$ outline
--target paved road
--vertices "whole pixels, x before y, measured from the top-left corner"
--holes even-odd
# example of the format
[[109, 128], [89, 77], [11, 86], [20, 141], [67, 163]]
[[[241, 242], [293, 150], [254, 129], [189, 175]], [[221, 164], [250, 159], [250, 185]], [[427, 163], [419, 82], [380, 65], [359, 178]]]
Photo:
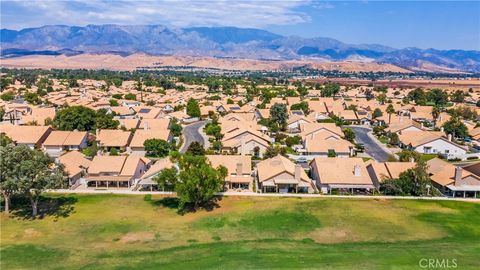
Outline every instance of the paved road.
[[199, 129], [203, 128], [204, 124], [205, 125], [206, 121], [200, 121], [188, 125], [183, 128], [184, 139], [185, 139], [184, 143], [180, 151], [181, 153], [185, 153], [191, 143], [195, 141], [199, 142], [201, 145], [205, 145], [204, 137], [200, 134]]
[[371, 130], [371, 129], [363, 127], [353, 126], [349, 126], [355, 133], [356, 137], [355, 140], [357, 143], [361, 143], [364, 144], [365, 148], [365, 152], [371, 156], [371, 157], [380, 162], [385, 162], [388, 158], [390, 154], [390, 153], [383, 149], [381, 145], [380, 145], [369, 136], [368, 137], [368, 132], [372, 131]]

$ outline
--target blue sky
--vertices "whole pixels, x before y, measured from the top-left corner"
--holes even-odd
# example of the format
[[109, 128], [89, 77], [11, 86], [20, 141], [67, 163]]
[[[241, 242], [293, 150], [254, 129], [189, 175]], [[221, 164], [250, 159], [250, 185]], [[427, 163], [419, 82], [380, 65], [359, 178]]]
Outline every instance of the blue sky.
[[116, 24], [162, 24], [175, 27], [196, 26], [231, 26], [260, 28], [284, 35], [294, 35], [306, 37], [331, 37], [347, 43], [376, 43], [399, 48], [410, 47], [448, 49], [459, 49], [480, 50], [480, 1], [461, 2], [457, 1], [320, 1], [312, 0], [270, 1], [229, 1], [225, 0], [163, 1], [139, 1], [119, 0], [113, 1], [101, 0], [67, 1], [44, 0], [36, 1], [9, 1], [1, 0], [1, 28], [18, 29], [53, 24], [78, 25], [115, 23]]

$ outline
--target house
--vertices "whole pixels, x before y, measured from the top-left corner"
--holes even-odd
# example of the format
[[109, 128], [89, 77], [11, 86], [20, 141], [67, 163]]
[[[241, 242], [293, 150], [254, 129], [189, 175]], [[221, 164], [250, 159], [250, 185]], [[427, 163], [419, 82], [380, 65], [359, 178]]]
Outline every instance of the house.
[[129, 131], [103, 129], [96, 131], [96, 138], [99, 147], [104, 148], [107, 152], [112, 148], [114, 148], [121, 151], [125, 151], [130, 142], [132, 136], [130, 131]]
[[86, 179], [87, 187], [102, 188], [129, 188], [136, 184], [136, 183], [148, 168], [151, 162], [149, 159], [142, 157], [130, 155], [131, 156], [95, 156], [88, 169], [88, 174]]
[[8, 137], [17, 145], [25, 145], [32, 149], [36, 148], [40, 148], [51, 132], [53, 130], [47, 126], [19, 126], [7, 124], [5, 125], [0, 125], [0, 133], [4, 133]]
[[64, 165], [65, 172], [69, 175], [68, 176], [70, 186], [74, 186], [78, 184], [79, 179], [86, 174], [86, 170], [89, 168], [91, 161], [84, 156], [81, 152], [77, 151], [70, 151], [62, 155], [58, 158], [58, 162]]
[[350, 142], [331, 132], [326, 130], [320, 130], [320, 131], [304, 137], [303, 143], [306, 156], [307, 155], [325, 157], [331, 156], [346, 157], [350, 157], [354, 155], [354, 145]]
[[288, 119], [287, 122], [287, 127], [290, 133], [291, 132], [299, 132], [300, 130], [300, 125], [305, 124], [311, 123], [311, 121], [307, 119], [304, 115], [291, 114]]
[[334, 190], [341, 192], [354, 193], [366, 193], [376, 188], [375, 187], [367, 171], [366, 166], [362, 159], [363, 158], [333, 158], [315, 157], [310, 163], [312, 170], [312, 176], [317, 186], [322, 193], [330, 193]]
[[223, 166], [227, 169], [228, 173], [227, 177], [225, 179], [225, 189], [230, 190], [234, 189], [237, 190], [252, 190], [253, 179], [252, 174], [251, 160], [251, 156], [233, 155], [207, 155], [206, 157], [213, 167]]
[[401, 134], [403, 132], [419, 132], [424, 131], [423, 125], [420, 124], [416, 122], [409, 120], [410, 121], [406, 121], [398, 123], [392, 124], [387, 128], [385, 130], [388, 134], [397, 133], [397, 134]]
[[401, 147], [404, 148], [410, 149], [422, 154], [440, 154], [446, 157], [447, 159], [460, 158], [466, 154], [467, 150], [463, 147], [451, 141], [451, 134], [446, 139], [443, 132], [424, 131], [420, 132], [416, 131], [409, 131], [407, 132], [401, 132], [399, 135], [399, 140], [401, 143]]
[[316, 189], [314, 182], [308, 177], [301, 165], [297, 165], [285, 157], [278, 155], [276, 157], [264, 160], [257, 164], [257, 170], [256, 174], [258, 182], [258, 189], [265, 193], [271, 192], [290, 193], [295, 193], [299, 192], [306, 193], [313, 193]]
[[367, 166], [367, 170], [369, 175], [372, 180], [373, 184], [379, 189], [381, 183], [383, 183], [387, 179], [397, 179], [400, 175], [403, 172], [413, 168], [417, 165], [413, 162], [370, 162]]
[[306, 124], [301, 124], [300, 127], [300, 133], [299, 135], [303, 138], [304, 138], [323, 131], [326, 131], [330, 133], [339, 137], [343, 137], [343, 133], [340, 127], [336, 126], [335, 123], [310, 123]]
[[440, 159], [434, 158], [427, 162], [429, 174], [433, 184], [439, 191], [448, 196], [459, 197], [480, 198], [480, 176], [469, 171]]
[[87, 147], [87, 131], [52, 131], [47, 138], [43, 144], [43, 148], [45, 152], [46, 152], [52, 156], [60, 156], [64, 151], [79, 150], [83, 148]]
[[166, 157], [158, 160], [152, 165], [150, 167], [139, 180], [135, 189], [136, 190], [149, 190], [151, 191], [155, 189], [156, 191], [158, 188], [158, 183], [154, 181], [154, 179], [161, 171], [165, 169], [174, 167], [176, 168], [175, 164], [171, 162], [170, 158]]
[[172, 142], [173, 136], [169, 129], [138, 129], [134, 134], [129, 147], [132, 153], [133, 154], [143, 156], [146, 154], [144, 143], [146, 140], [153, 139], [158, 139], [163, 140], [167, 142]]
[[236, 153], [247, 154], [257, 156], [263, 156], [270, 142], [270, 138], [266, 135], [258, 131], [254, 130], [250, 128], [246, 128], [242, 127], [235, 131], [231, 132], [227, 134], [222, 138], [222, 142], [223, 146], [222, 151], [228, 151]]

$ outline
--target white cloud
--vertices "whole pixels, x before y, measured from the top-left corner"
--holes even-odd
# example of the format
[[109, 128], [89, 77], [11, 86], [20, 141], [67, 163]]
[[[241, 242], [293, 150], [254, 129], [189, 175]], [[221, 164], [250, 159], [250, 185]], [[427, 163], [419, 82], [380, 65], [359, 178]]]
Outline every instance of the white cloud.
[[311, 5], [316, 8], [330, 8], [331, 4], [309, 0], [259, 1], [251, 0], [234, 1], [220, 0], [203, 0], [181, 1], [170, 0], [160, 1], [148, 1], [120, 0], [112, 1], [102, 0], [68, 1], [43, 0], [37, 1], [8, 1], [1, 1], [2, 28], [19, 28], [52, 24], [80, 25], [113, 23], [118, 24], [162, 24], [181, 27], [190, 26], [216, 26], [220, 25], [244, 27], [263, 27], [271, 25], [291, 25], [310, 21], [310, 17], [304, 12], [299, 11], [298, 8]]

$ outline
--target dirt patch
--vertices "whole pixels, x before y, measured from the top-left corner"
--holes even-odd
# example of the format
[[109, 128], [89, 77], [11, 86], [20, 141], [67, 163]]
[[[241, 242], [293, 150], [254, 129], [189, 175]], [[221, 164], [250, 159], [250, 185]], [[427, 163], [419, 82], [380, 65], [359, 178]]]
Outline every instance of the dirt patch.
[[313, 232], [312, 231], [311, 237], [315, 242], [320, 243], [334, 243], [351, 242], [358, 241], [358, 239], [355, 239], [354, 234], [350, 231], [346, 229], [342, 229], [330, 227], [319, 229], [318, 229]]
[[153, 233], [147, 232], [138, 232], [134, 233], [128, 233], [121, 238], [120, 238], [119, 242], [122, 243], [126, 243], [137, 242], [141, 241], [141, 242], [153, 240], [155, 237]]
[[29, 228], [24, 230], [24, 236], [30, 238], [34, 238], [38, 237], [42, 235], [42, 233], [32, 228]]

